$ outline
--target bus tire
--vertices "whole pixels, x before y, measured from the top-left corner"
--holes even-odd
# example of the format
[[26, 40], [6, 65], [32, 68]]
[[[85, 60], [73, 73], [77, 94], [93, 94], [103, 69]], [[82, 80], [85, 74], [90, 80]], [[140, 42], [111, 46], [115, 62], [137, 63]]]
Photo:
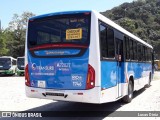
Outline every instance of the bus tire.
[[122, 98], [122, 101], [125, 103], [130, 103], [132, 101], [133, 95], [133, 83], [130, 79], [128, 86], [128, 94]]
[[148, 85], [147, 83], [146, 88], [149, 88], [151, 85], [151, 73], [149, 76]]

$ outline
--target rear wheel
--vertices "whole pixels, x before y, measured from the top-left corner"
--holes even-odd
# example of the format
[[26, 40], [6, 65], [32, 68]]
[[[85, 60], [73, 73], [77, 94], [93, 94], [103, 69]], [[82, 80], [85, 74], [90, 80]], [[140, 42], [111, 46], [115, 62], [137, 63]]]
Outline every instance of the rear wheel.
[[148, 85], [147, 83], [146, 88], [149, 88], [151, 85], [151, 73], [149, 76]]
[[122, 98], [123, 102], [128, 103], [130, 103], [132, 101], [133, 95], [133, 84], [131, 80], [130, 79], [128, 86], [128, 94]]

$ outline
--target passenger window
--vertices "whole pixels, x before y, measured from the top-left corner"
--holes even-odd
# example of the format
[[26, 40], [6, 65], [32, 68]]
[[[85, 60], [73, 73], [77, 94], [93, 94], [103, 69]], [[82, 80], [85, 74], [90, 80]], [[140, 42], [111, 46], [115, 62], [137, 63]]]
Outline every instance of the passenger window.
[[146, 61], [149, 61], [149, 48], [145, 49], [147, 50], [146, 53], [147, 53], [146, 57]]
[[142, 46], [142, 61], [146, 61], [145, 48], [145, 46]]
[[101, 54], [102, 58], [105, 57], [107, 57], [107, 43], [106, 38], [107, 34], [106, 36], [107, 32], [107, 28], [105, 26], [101, 25], [100, 26], [100, 42], [101, 46], [100, 44], [101, 50]]
[[114, 40], [114, 31], [111, 29], [106, 26], [108, 25], [104, 25], [100, 24], [100, 40], [101, 54], [102, 59], [105, 58], [111, 58], [111, 59], [115, 57], [115, 53]]
[[137, 42], [135, 41], [133, 41], [133, 45], [134, 55], [134, 60], [137, 60]]
[[142, 59], [141, 54], [141, 44], [139, 43], [137, 44], [138, 48], [137, 46], [138, 57], [138, 61], [141, 61], [141, 57]]
[[149, 60], [151, 63], [152, 59], [152, 51], [153, 50], [149, 49]]
[[125, 48], [126, 55], [126, 59], [129, 60], [130, 58], [130, 53], [129, 49], [130, 51], [129, 44], [129, 38], [127, 37], [125, 37], [125, 46], [126, 50]]
[[114, 31], [113, 30], [109, 28], [107, 31], [107, 39], [108, 49], [108, 53], [107, 57], [110, 58], [114, 58], [115, 54], [115, 53], [114, 49], [115, 51], [114, 44]]
[[130, 39], [129, 42], [130, 54], [130, 58], [132, 61], [134, 56], [133, 51], [133, 40]]

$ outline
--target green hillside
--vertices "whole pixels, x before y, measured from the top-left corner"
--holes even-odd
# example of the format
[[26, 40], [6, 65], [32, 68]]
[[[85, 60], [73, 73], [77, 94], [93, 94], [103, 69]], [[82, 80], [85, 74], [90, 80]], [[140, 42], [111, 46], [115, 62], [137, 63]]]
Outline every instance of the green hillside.
[[153, 46], [155, 50], [156, 56], [157, 57], [160, 59], [160, 0], [135, 0], [131, 3], [124, 3], [121, 5], [110, 10], [101, 13], [104, 15], [114, 21], [121, 26], [135, 35], [139, 37], [145, 41]]

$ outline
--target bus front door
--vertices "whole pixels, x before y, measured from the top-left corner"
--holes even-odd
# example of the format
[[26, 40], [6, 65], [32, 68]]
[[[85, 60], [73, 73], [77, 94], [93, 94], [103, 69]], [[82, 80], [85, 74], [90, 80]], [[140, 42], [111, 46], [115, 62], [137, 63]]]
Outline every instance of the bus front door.
[[117, 37], [115, 41], [116, 43], [116, 53], [117, 67], [117, 72], [116, 76], [117, 80], [117, 98], [121, 97], [122, 95], [122, 83], [123, 71], [122, 73], [123, 67], [123, 40], [117, 39]]

